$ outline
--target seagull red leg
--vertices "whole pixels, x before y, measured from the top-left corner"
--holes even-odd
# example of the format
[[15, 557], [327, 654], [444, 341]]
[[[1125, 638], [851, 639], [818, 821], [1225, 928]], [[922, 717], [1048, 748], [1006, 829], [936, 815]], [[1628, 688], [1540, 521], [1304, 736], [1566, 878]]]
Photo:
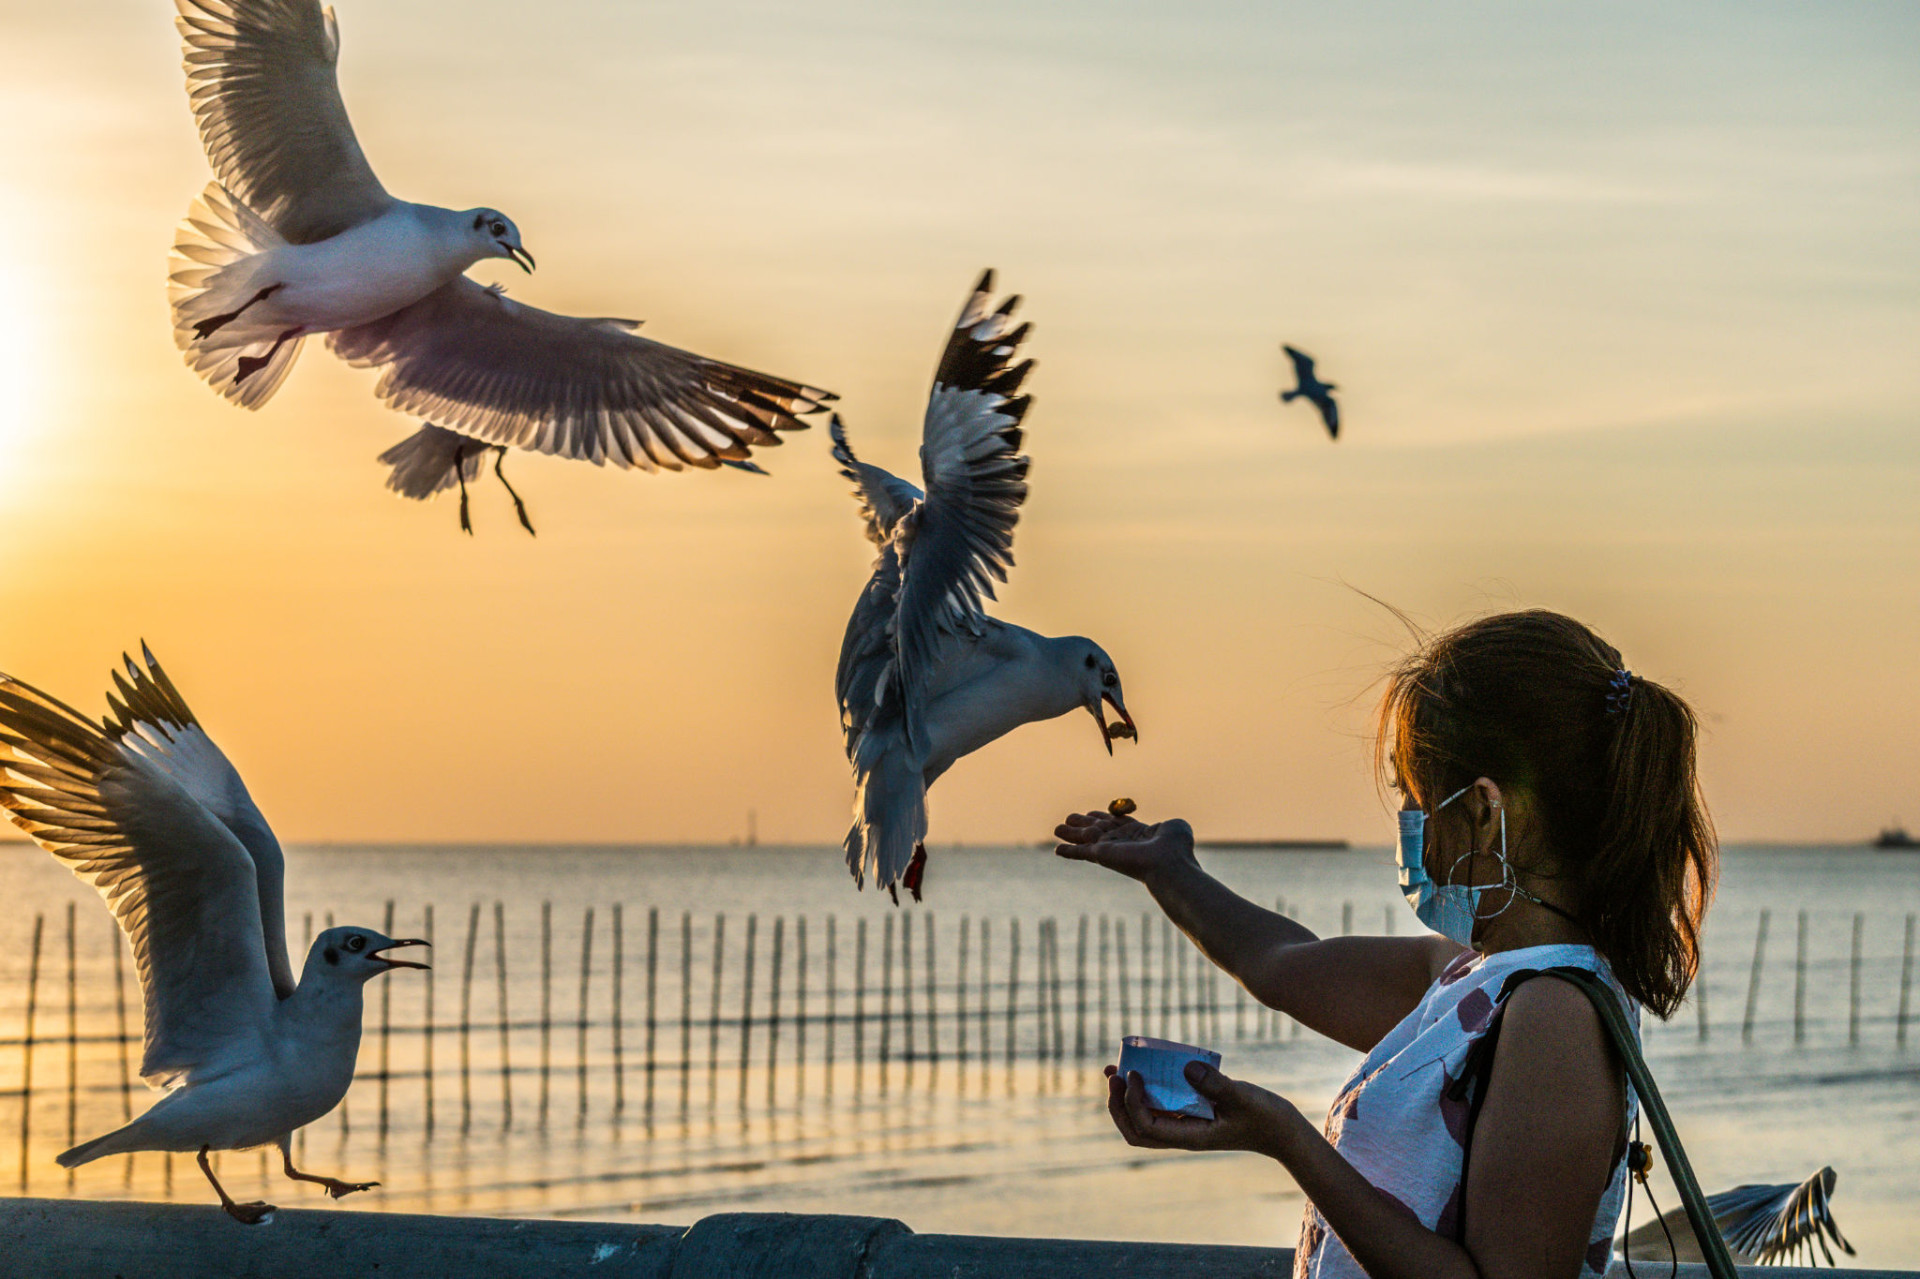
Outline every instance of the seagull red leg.
[[923, 844], [916, 844], [915, 852], [901, 879], [902, 885], [906, 887], [916, 903], [922, 900], [921, 888], [927, 862], [926, 850]]
[[198, 1153], [197, 1162], [218, 1195], [223, 1209], [236, 1220], [249, 1225], [258, 1224], [269, 1214], [275, 1210], [275, 1205], [259, 1201], [247, 1203], [236, 1203], [227, 1193], [214, 1175], [208, 1157], [211, 1146], [203, 1146]]

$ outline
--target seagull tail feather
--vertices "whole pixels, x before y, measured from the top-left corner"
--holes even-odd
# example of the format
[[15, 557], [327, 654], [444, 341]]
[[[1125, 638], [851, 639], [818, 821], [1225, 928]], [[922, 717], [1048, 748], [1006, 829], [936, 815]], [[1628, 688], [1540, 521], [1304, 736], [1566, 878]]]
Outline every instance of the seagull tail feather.
[[177, 229], [170, 257], [169, 292], [175, 340], [190, 366], [228, 399], [251, 409], [267, 401], [290, 369], [302, 343], [298, 336], [281, 340], [285, 330], [269, 322], [266, 310], [254, 308], [276, 285], [274, 251], [288, 241], [217, 181], [205, 188]]
[[56, 1156], [56, 1162], [62, 1167], [71, 1169], [103, 1157], [140, 1148], [139, 1135], [140, 1119], [119, 1129], [82, 1143]]
[[923, 769], [908, 749], [902, 734], [872, 731], [861, 738], [855, 762], [857, 788], [854, 803], [854, 820], [844, 843], [849, 871], [860, 885], [871, 874], [877, 887], [883, 889], [895, 884], [908, 867], [916, 847], [925, 841], [928, 827]]
[[379, 455], [377, 462], [392, 468], [386, 484], [389, 489], [409, 499], [424, 500], [455, 486], [458, 480], [456, 466], [468, 482], [475, 481], [492, 446], [427, 423], [418, 431]]

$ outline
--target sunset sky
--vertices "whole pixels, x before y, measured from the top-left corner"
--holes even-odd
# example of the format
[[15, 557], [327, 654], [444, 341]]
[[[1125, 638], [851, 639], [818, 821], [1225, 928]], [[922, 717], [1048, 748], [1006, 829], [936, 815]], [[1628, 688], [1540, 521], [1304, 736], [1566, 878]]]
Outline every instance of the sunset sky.
[[[1729, 839], [1855, 839], [1920, 808], [1920, 8], [1912, 5], [1024, 4], [340, 0], [342, 89], [373, 168], [400, 197], [507, 211], [541, 265], [530, 279], [502, 261], [475, 270], [538, 306], [646, 318], [648, 336], [836, 390], [862, 456], [915, 477], [920, 414], [938, 346], [976, 273], [994, 265], [1033, 321], [1032, 485], [999, 615], [1043, 631], [1092, 635], [1116, 658], [1143, 739], [1108, 759], [1086, 715], [1027, 728], [959, 765], [933, 792], [934, 842], [1040, 839], [1061, 812], [1123, 794], [1217, 835], [1390, 837], [1365, 738], [1377, 677], [1405, 637], [1365, 590], [1436, 626], [1511, 605], [1556, 607], [1590, 622], [1703, 713], [1708, 800]], [[94, 711], [117, 653], [149, 639], [286, 840], [726, 840], [756, 808], [763, 841], [837, 841], [851, 798], [831, 685], [840, 635], [872, 556], [819, 428], [760, 459], [773, 474], [638, 475], [516, 453], [508, 464], [541, 532], [528, 539], [492, 480], [475, 490], [476, 537], [461, 536], [451, 498], [414, 505], [385, 492], [374, 455], [414, 429], [316, 341], [264, 411], [231, 408], [186, 369], [169, 334], [165, 256], [178, 219], [209, 176], [188, 111], [168, 0], [0, 0], [0, 208], [7, 224], [0, 343], [0, 668]], [[1311, 350], [1343, 392], [1344, 438], [1330, 445], [1304, 405], [1279, 406], [1284, 340]]]

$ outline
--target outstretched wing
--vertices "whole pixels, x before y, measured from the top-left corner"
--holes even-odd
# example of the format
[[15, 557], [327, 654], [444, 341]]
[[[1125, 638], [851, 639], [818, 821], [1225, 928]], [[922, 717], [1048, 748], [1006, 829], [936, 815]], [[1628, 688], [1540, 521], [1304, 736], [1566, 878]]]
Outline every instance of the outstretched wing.
[[149, 649], [143, 644], [144, 669], [125, 657], [125, 674], [113, 672], [117, 693], [109, 693], [109, 732], [123, 748], [140, 752], [211, 813], [241, 842], [254, 862], [259, 914], [269, 971], [276, 994], [284, 1000], [294, 992], [297, 982], [288, 959], [284, 914], [285, 863], [281, 846], [233, 765], [206, 732]]
[[100, 893], [125, 931], [133, 951], [144, 997], [146, 1042], [141, 1074], [158, 1087], [216, 1065], [225, 1053], [260, 1037], [276, 1003], [262, 935], [255, 862], [238, 838], [177, 779], [184, 773], [205, 782], [198, 750], [176, 742], [164, 725], [140, 722], [140, 733], [114, 738], [59, 701], [27, 685], [0, 676], [0, 802], [13, 822]]
[[1319, 411], [1331, 438], [1337, 439], [1339, 432], [1339, 414], [1337, 402], [1329, 392], [1323, 390], [1311, 397]]
[[1030, 326], [1011, 321], [1018, 295], [991, 309], [993, 272], [985, 272], [955, 325], [937, 371], [925, 421], [921, 457], [927, 495], [917, 514], [905, 521], [895, 538], [903, 575], [894, 627], [901, 689], [907, 703], [909, 734], [913, 733], [913, 708], [943, 634], [979, 631], [994, 578], [1004, 582], [1012, 564], [1011, 543], [1019, 508], [1026, 496], [1029, 459], [1019, 452], [1023, 437], [1020, 425], [1031, 399], [1017, 393], [1033, 361], [1013, 362]]
[[222, 183], [286, 239], [297, 244], [326, 239], [383, 213], [394, 201], [374, 175], [354, 135], [337, 83], [338, 30], [331, 8], [323, 10], [318, 0], [176, 0], [189, 95], [209, 162]]
[[1283, 345], [1283, 349], [1291, 362], [1300, 387], [1306, 387], [1316, 381], [1314, 359], [1303, 352], [1289, 345]]
[[854, 485], [869, 540], [879, 546], [885, 546], [899, 522], [924, 496], [921, 490], [880, 467], [861, 462], [851, 450], [841, 419], [837, 413], [830, 418], [831, 455], [840, 466], [841, 474]]
[[622, 467], [679, 470], [688, 465], [708, 469], [750, 457], [750, 447], [780, 444], [775, 432], [807, 427], [798, 417], [835, 398], [823, 390], [698, 356], [636, 335], [633, 321], [561, 315], [518, 303], [463, 276], [388, 317], [329, 335], [334, 352], [352, 364], [384, 368], [376, 392], [392, 407], [484, 441]]
[[1825, 1167], [1799, 1185], [1746, 1185], [1708, 1197], [1707, 1204], [1729, 1245], [1740, 1253], [1753, 1256], [1765, 1265], [1794, 1260], [1804, 1249], [1807, 1264], [1813, 1264], [1813, 1247], [1817, 1244], [1829, 1266], [1836, 1264], [1827, 1243], [1829, 1238], [1850, 1256], [1855, 1250], [1838, 1229], [1831, 1212], [1831, 1196], [1837, 1176], [1831, 1167]]

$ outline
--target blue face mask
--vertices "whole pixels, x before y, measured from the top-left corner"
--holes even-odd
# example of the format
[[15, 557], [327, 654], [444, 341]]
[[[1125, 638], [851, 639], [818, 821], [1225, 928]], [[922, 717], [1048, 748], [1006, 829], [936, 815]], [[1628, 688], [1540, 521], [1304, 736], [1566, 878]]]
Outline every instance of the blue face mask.
[[[1500, 810], [1501, 844], [1497, 854], [1502, 868], [1502, 884], [1486, 886], [1466, 886], [1448, 882], [1436, 884], [1424, 868], [1424, 837], [1428, 814], [1420, 809], [1403, 809], [1398, 813], [1399, 833], [1395, 852], [1401, 888], [1418, 919], [1431, 930], [1463, 946], [1470, 946], [1475, 924], [1480, 918], [1481, 900], [1489, 888], [1514, 888], [1506, 856], [1504, 808]], [[1435, 806], [1436, 813], [1473, 788], [1468, 785]], [[1471, 853], [1456, 859], [1453, 866], [1448, 868], [1447, 878], [1450, 882], [1454, 868]]]

